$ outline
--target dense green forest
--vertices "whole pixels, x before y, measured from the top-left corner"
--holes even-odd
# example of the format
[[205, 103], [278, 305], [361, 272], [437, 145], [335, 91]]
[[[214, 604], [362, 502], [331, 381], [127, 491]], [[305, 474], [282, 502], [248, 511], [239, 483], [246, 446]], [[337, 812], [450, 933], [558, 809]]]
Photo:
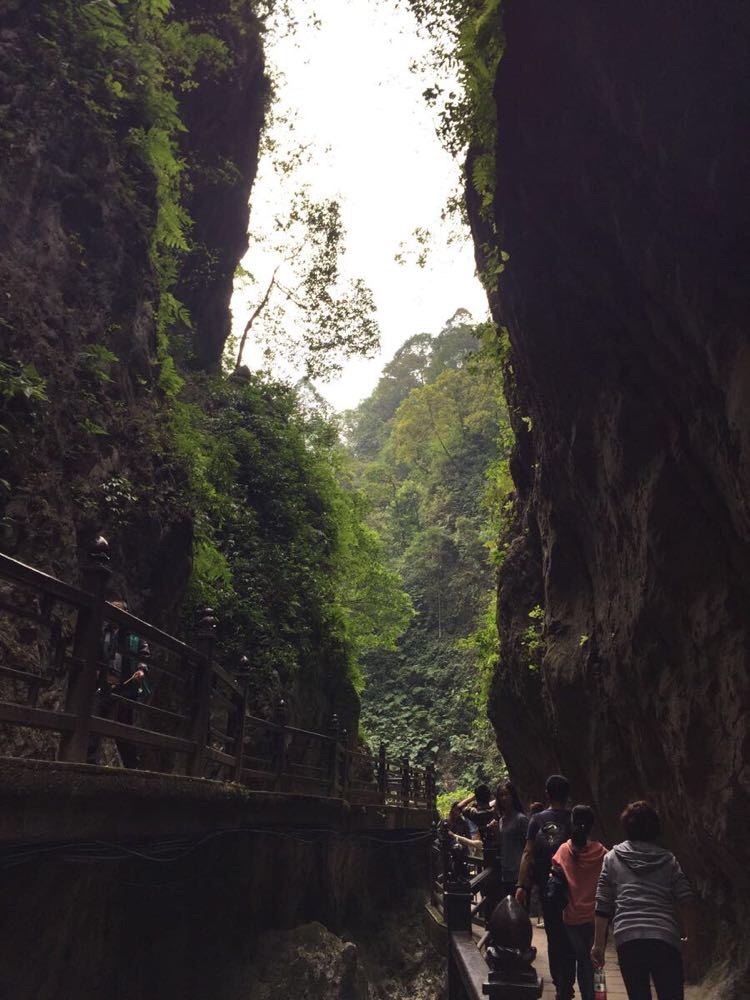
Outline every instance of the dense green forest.
[[493, 597], [498, 556], [499, 515], [510, 487], [507, 465], [510, 443], [506, 409], [497, 378], [497, 351], [494, 327], [472, 325], [468, 314], [460, 309], [437, 336], [419, 334], [406, 341], [385, 368], [374, 393], [347, 416], [347, 441], [355, 462], [356, 480], [371, 502], [370, 522], [382, 538], [390, 568], [401, 576], [415, 613], [395, 650], [377, 649], [365, 656], [366, 685], [363, 694], [363, 725], [366, 736], [416, 760], [436, 759], [440, 785], [446, 790], [497, 777], [503, 767], [486, 716], [487, 685], [497, 657]]
[[408, 621], [408, 601], [396, 573], [384, 566], [379, 538], [364, 521], [365, 499], [351, 484], [334, 425], [316, 408], [307, 408], [295, 388], [243, 371], [229, 378], [205, 379], [201, 387], [202, 410], [192, 407], [182, 446], [192, 457], [192, 487], [199, 518], [190, 604], [212, 604], [222, 621], [224, 654], [234, 657], [252, 655], [254, 685], [269, 699], [283, 694], [281, 685], [299, 669], [345, 664], [350, 679], [360, 686], [359, 660], [374, 645], [391, 644]]

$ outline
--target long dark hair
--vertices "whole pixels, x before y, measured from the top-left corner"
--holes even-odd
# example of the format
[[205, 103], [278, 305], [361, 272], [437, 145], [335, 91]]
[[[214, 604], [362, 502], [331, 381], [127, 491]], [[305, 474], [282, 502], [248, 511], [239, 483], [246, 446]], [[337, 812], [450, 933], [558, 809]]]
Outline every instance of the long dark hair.
[[594, 814], [592, 809], [587, 805], [580, 804], [574, 807], [571, 814], [571, 840], [574, 846], [578, 848], [585, 848], [588, 837], [594, 825]]
[[518, 813], [523, 813], [523, 807], [517, 791], [513, 783], [509, 781], [502, 781], [496, 786], [495, 795], [495, 811], [501, 813], [499, 802], [501, 792], [506, 791], [510, 794], [514, 811]]

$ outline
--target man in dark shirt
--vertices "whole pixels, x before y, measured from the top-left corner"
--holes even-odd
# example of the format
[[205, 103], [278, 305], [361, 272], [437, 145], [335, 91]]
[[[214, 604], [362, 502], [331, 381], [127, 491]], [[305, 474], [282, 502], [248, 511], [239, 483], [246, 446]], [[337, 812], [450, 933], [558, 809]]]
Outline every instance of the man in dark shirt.
[[550, 869], [552, 855], [559, 845], [570, 837], [570, 811], [567, 807], [570, 787], [568, 780], [563, 775], [553, 775], [548, 778], [545, 786], [549, 807], [531, 817], [528, 827], [526, 843], [520, 864], [516, 900], [526, 907], [532, 884], [536, 884], [540, 890], [545, 931], [547, 937], [550, 972], [556, 988], [556, 1000], [569, 1000], [574, 996], [575, 958], [562, 918], [562, 911], [548, 900], [545, 891]]

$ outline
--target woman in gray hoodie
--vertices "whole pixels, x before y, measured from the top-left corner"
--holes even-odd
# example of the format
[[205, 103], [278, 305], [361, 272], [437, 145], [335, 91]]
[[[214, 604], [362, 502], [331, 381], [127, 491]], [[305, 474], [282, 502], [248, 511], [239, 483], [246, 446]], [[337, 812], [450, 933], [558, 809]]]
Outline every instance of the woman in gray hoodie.
[[683, 946], [691, 947], [695, 923], [692, 890], [674, 855], [656, 843], [660, 833], [660, 820], [654, 808], [644, 800], [627, 805], [620, 819], [628, 839], [614, 847], [605, 856], [596, 894], [595, 941], [590, 955], [595, 966], [603, 966], [608, 924], [612, 921], [620, 968], [630, 1000], [651, 1000], [650, 980], [654, 982], [658, 1000], [684, 1000]]

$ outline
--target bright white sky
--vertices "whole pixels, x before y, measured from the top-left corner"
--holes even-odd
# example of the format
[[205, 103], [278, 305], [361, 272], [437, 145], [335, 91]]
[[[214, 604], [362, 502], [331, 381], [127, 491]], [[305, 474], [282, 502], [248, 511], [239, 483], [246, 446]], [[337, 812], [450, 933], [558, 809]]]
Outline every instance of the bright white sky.
[[[348, 247], [345, 269], [350, 276], [361, 276], [373, 291], [381, 330], [381, 353], [373, 359], [349, 362], [340, 378], [318, 387], [336, 409], [350, 408], [373, 390], [383, 366], [406, 338], [419, 332], [437, 333], [457, 308], [465, 307], [479, 320], [487, 315], [486, 297], [474, 272], [473, 253], [468, 236], [448, 246], [449, 227], [439, 216], [458, 179], [458, 168], [435, 134], [435, 123], [421, 93], [431, 81], [409, 72], [410, 63], [424, 52], [425, 42], [419, 38], [412, 15], [385, 0], [316, 0], [315, 11], [321, 22], [319, 29], [302, 24], [294, 37], [267, 39], [269, 63], [284, 75], [278, 89], [281, 106], [294, 117], [296, 140], [313, 143], [316, 152], [294, 181], [280, 179], [267, 162], [263, 162], [251, 198], [250, 233], [269, 231], [275, 207], [289, 200], [293, 188], [307, 181], [316, 195], [340, 197]], [[256, 277], [257, 285], [237, 290], [232, 303], [236, 332], [240, 332], [268, 282], [277, 258], [252, 243], [243, 265]], [[433, 233], [432, 249], [424, 269], [416, 266], [416, 253], [407, 254], [407, 264], [398, 264], [393, 258], [418, 225]], [[249, 345], [244, 360], [252, 367], [261, 367], [260, 353]], [[302, 22], [311, 10], [307, 0], [294, 0]]]

